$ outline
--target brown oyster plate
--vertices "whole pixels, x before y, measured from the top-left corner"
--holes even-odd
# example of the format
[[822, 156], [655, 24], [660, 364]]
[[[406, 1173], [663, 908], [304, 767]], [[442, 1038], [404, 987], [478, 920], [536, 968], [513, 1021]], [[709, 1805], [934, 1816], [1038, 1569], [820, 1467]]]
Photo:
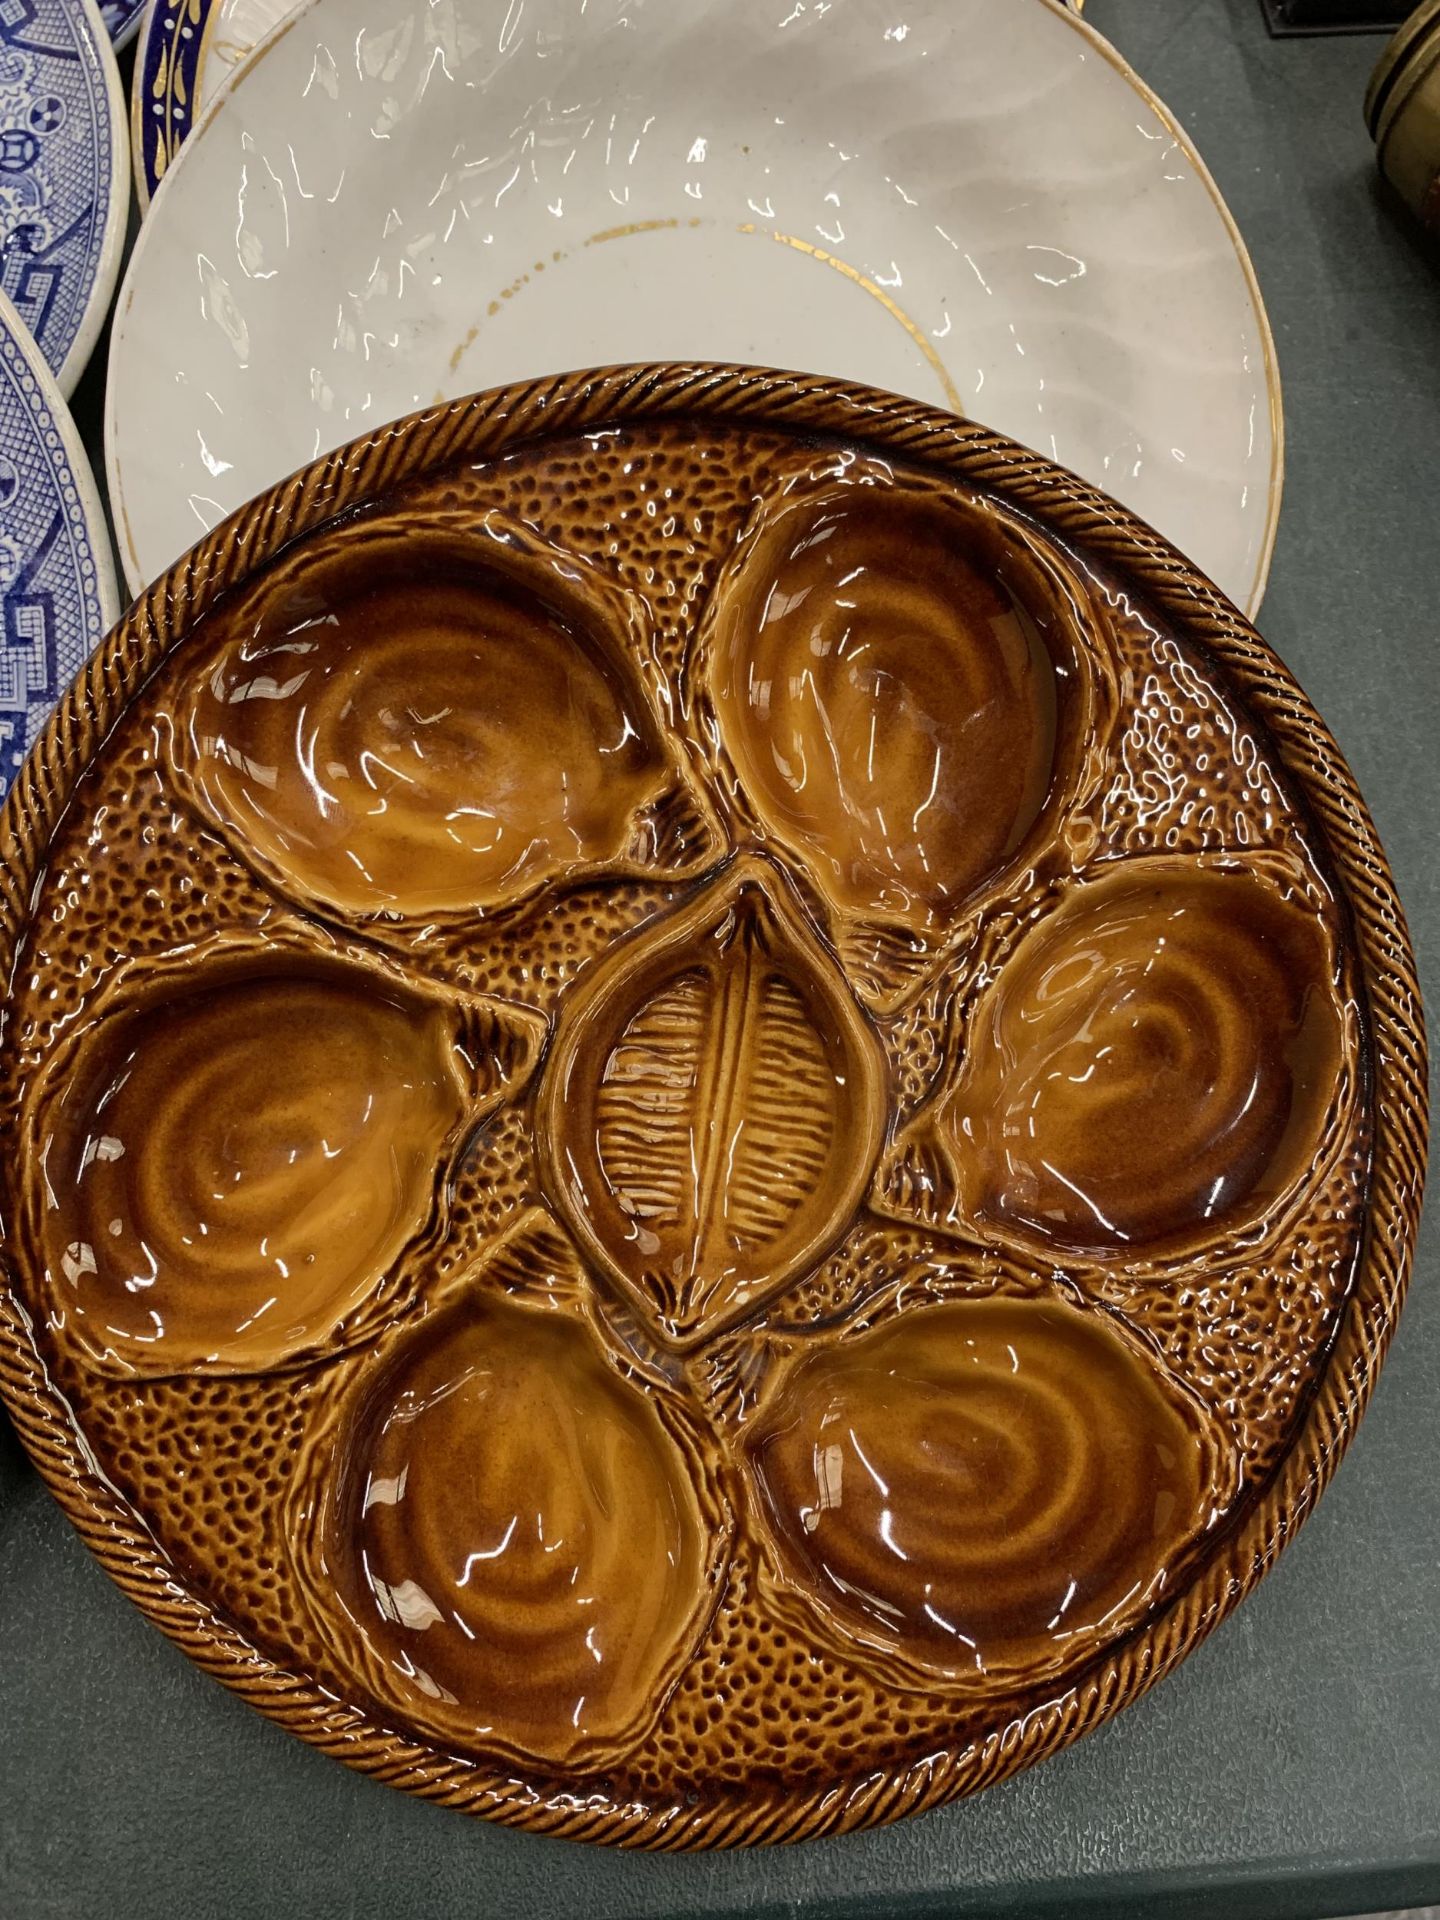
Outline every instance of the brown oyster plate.
[[6, 803], [0, 854], [6, 1045], [0, 1060], [0, 1391], [35, 1462], [107, 1571], [193, 1658], [301, 1737], [398, 1786], [509, 1823], [598, 1842], [673, 1847], [792, 1839], [875, 1823], [979, 1789], [1077, 1738], [1161, 1678], [1250, 1590], [1312, 1507], [1359, 1420], [1403, 1302], [1424, 1174], [1424, 1038], [1412, 953], [1382, 849], [1332, 739], [1281, 665], [1223, 598], [1161, 539], [1072, 476], [980, 427], [871, 390], [751, 369], [671, 366], [570, 375], [428, 411], [314, 464], [213, 532], [136, 603], [65, 698]]

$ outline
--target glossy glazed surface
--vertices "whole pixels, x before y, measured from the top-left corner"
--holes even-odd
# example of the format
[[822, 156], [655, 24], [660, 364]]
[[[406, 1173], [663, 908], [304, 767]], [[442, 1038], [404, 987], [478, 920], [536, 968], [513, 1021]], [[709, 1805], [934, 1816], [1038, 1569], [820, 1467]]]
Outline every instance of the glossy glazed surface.
[[922, 1308], [797, 1362], [758, 1417], [747, 1446], [761, 1505], [788, 1579], [842, 1631], [897, 1657], [901, 1683], [908, 1668], [991, 1683], [1000, 1675], [1031, 1681], [1141, 1615], [1177, 1576], [1186, 1556], [1234, 1496], [1235, 1472], [1192, 1402], [1164, 1384], [1148, 1360], [1096, 1315], [1037, 1300], [991, 1299]]
[[[362, 1648], [359, 1657], [381, 1702], [440, 1738], [570, 1766], [592, 1765], [627, 1745], [637, 1724], [654, 1716], [659, 1697], [713, 1599], [705, 1577], [711, 1546], [691, 1464], [643, 1388], [620, 1378], [582, 1322], [545, 1301], [524, 1303], [503, 1296], [467, 1299], [428, 1324], [360, 1394], [335, 1513], [329, 1563]], [[317, 1596], [322, 1619], [334, 1614], [336, 1588], [328, 1582]]]
[[[749, 0], [538, 0], [495, 14], [493, 0], [311, 0], [292, 13], [213, 101], [164, 184], [164, 218], [142, 226], [117, 312], [108, 395], [107, 456], [123, 568], [138, 593], [206, 527], [302, 463], [415, 407], [546, 369], [711, 357], [862, 379], [993, 424], [1126, 501], [1252, 611], [1262, 595], [1283, 476], [1279, 380], [1263, 304], [1240, 239], [1190, 139], [1102, 38], [1052, 0], [914, 0], [902, 10], [851, 0], [799, 7]], [[157, 62], [159, 121], [174, 146], [177, 99]]]
[[[230, 76], [268, 34], [293, 11], [297, 0], [159, 0], [146, 13], [143, 36], [136, 54], [136, 83], [132, 93], [132, 144], [136, 189], [142, 215], [189, 133]], [[107, 0], [105, 11], [117, 47], [139, 27], [145, 0]], [[1082, 7], [1069, 0], [1078, 15]]]
[[132, 165], [138, 202], [142, 216], [191, 129], [234, 70], [293, 8], [293, 0], [157, 0], [147, 7], [142, 0], [116, 0], [133, 11], [130, 31], [143, 27], [135, 56], [131, 122]]
[[780, 870], [754, 858], [738, 862], [654, 937], [639, 936], [588, 975], [565, 1007], [539, 1100], [541, 1166], [548, 1189], [588, 1252], [629, 1291], [667, 1339], [685, 1343], [732, 1324], [811, 1265], [842, 1236], [870, 1179], [881, 1141], [887, 1092], [885, 1055]]
[[125, 238], [129, 175], [124, 98], [109, 35], [94, 0], [24, 0], [0, 17], [0, 121], [5, 133], [0, 200], [0, 290], [13, 305], [63, 396], [69, 398], [83, 372], [110, 308]]
[[470, 1101], [471, 1067], [445, 1010], [406, 996], [379, 996], [365, 975], [303, 971], [245, 973], [188, 988], [172, 980], [81, 1032], [40, 1100], [35, 1139], [44, 1181], [43, 1233], [56, 1313], [103, 1367], [154, 1374], [207, 1365], [245, 1371], [275, 1365], [329, 1333], [380, 1276], [434, 1207], [434, 1172]]
[[666, 783], [666, 756], [615, 631], [626, 609], [614, 593], [592, 605], [580, 591], [575, 562], [497, 527], [457, 529], [381, 522], [357, 527], [320, 556], [299, 555], [278, 579], [216, 618], [213, 665], [174, 720], [174, 755], [205, 809], [286, 885], [317, 904], [349, 914], [387, 913], [410, 919], [495, 908], [542, 884], [622, 855], [637, 811]]
[[[1356, 1283], [1372, 1165], [1366, 1018], [1342, 895], [1270, 737], [1178, 609], [1025, 503], [839, 437], [682, 417], [525, 439], [502, 459], [457, 460], [333, 523], [209, 608], [128, 705], [49, 847], [20, 970], [0, 1112], [32, 1140], [73, 1050], [182, 963], [196, 993], [210, 971], [328, 952], [369, 1002], [404, 994], [461, 1047], [461, 1115], [430, 1163], [431, 1211], [378, 1260], [348, 1260], [349, 1313], [242, 1376], [202, 1352], [180, 1378], [113, 1386], [44, 1255], [45, 1196], [27, 1152], [0, 1155], [0, 1204], [20, 1214], [16, 1282], [93, 1453], [195, 1582], [268, 1656], [347, 1709], [365, 1753], [402, 1752], [471, 1807], [584, 1808], [584, 1831], [661, 1837], [666, 1809], [696, 1838], [809, 1829], [822, 1791], [853, 1824], [860, 1779], [904, 1795], [920, 1760], [989, 1752], [1041, 1689], [1058, 1709], [1162, 1632], [1183, 1647], [1212, 1618], [1234, 1531], [1282, 1473]], [[258, 830], [295, 767], [364, 769], [356, 853], [381, 845], [417, 783], [381, 789], [368, 742], [383, 719], [386, 768], [425, 767], [430, 819], [467, 808], [503, 752], [428, 750], [437, 707], [498, 661], [487, 717], [517, 682], [513, 739], [562, 627], [580, 716], [654, 752], [641, 789], [600, 781], [621, 831], [477, 889], [473, 845], [440, 832], [425, 843], [425, 902], [401, 912]], [[1074, 1035], [1105, 1019], [1141, 1065], [1101, 1086], [1128, 1120], [1181, 1031], [1213, 1072], [1209, 1148], [1225, 1202], [1201, 1235], [1096, 1243], [1061, 1210], [1010, 1204], [1057, 1169], [1074, 1184], [1094, 1128], [1074, 1120]], [[1010, 1150], [1006, 1216], [957, 1199], [960, 1093], [998, 1050], [1049, 1130]], [[316, 655], [424, 662], [460, 631], [460, 671], [365, 705], [348, 681], [335, 704], [366, 744], [334, 756], [304, 720]], [[178, 1498], [153, 1451], [176, 1398], [227, 1424], [257, 1477], [221, 1558], [205, 1548], [232, 1505], [201, 1467]], [[928, 740], [934, 790], [975, 827], [975, 863], [929, 894], [904, 832]], [[1131, 1208], [1196, 1205], [1155, 1117], [1182, 1107], [1179, 1068], [1129, 1135]], [[1053, 994], [1100, 898], [1117, 928], [1103, 1008]], [[766, 725], [799, 711], [817, 766], [817, 832], [797, 831], [796, 729]], [[896, 599], [904, 524], [944, 592]], [[754, 675], [739, 642], [766, 640], [756, 605], [795, 620]], [[849, 568], [793, 537], [806, 517], [860, 555]], [[564, 702], [524, 746], [524, 767], [547, 767]], [[538, 778], [534, 841], [545, 848], [556, 815]], [[193, 1061], [187, 1004], [174, 999], [177, 1058]], [[812, 661], [861, 667], [816, 683]], [[1038, 1008], [1035, 1045], [1008, 1030]]]
[[10, 570], [10, 607], [16, 644], [8, 648], [0, 684], [0, 790], [7, 792], [28, 750], [40, 734], [60, 694], [78, 672], [115, 619], [118, 609], [110, 539], [86, 455], [61, 394], [23, 322], [0, 292], [0, 436], [6, 450], [0, 461], [0, 495], [4, 502], [3, 552]]
[[1341, 1067], [1342, 1040], [1331, 947], [1310, 908], [1233, 866], [1197, 867], [1162, 861], [1121, 870], [1076, 889], [1025, 938], [975, 1010], [956, 1083], [939, 1101], [932, 1128], [954, 1186], [956, 1214], [1078, 1250], [1139, 1251], [1213, 1233], [1243, 1213], [1273, 1207], [1311, 1162]]
[[1055, 753], [1055, 671], [1033, 617], [1004, 582], [984, 547], [977, 565], [976, 534], [940, 502], [929, 514], [892, 498], [873, 475], [871, 484], [800, 499], [762, 532], [722, 602], [709, 662], [710, 694], [723, 744], [764, 826], [798, 851], [838, 908], [932, 925], [943, 920], [1022, 843], [1038, 818], [1051, 786]]

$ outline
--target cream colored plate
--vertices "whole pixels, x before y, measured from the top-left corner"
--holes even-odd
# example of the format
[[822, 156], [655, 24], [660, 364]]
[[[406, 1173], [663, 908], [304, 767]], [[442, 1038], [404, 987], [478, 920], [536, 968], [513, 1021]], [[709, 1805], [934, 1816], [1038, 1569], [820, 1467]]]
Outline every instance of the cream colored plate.
[[232, 73], [270, 31], [292, 11], [297, 0], [148, 0], [131, 83], [131, 149], [136, 193], [142, 217], [159, 182], [192, 127]]
[[1250, 611], [1262, 593], [1281, 488], [1280, 402], [1272, 343], [1249, 261], [1205, 167], [1169, 116], [1095, 32], [1053, 0], [670, 0], [308, 0], [229, 80], [164, 178], [135, 250], [113, 333], [106, 454], [127, 579], [138, 590], [216, 520], [286, 471], [374, 425], [441, 398], [578, 364], [691, 357], [759, 362], [862, 379], [975, 415], [1081, 472], [1153, 522]]

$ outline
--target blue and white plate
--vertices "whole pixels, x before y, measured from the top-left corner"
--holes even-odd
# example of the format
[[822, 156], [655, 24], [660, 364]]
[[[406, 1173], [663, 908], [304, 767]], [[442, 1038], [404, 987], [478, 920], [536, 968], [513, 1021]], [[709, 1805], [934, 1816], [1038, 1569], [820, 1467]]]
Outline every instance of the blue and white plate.
[[30, 331], [64, 395], [70, 394], [95, 345], [113, 292], [123, 246], [128, 195], [128, 137], [122, 93], [111, 43], [93, 0], [0, 0], [0, 286]]
[[0, 636], [0, 797], [10, 788], [28, 750], [58, 698], [117, 617], [118, 607], [109, 534], [86, 457], [64, 401], [10, 302], [0, 295], [0, 593], [4, 616]]
[[102, 0], [100, 11], [112, 44], [118, 50], [128, 43], [139, 28], [147, 0]]

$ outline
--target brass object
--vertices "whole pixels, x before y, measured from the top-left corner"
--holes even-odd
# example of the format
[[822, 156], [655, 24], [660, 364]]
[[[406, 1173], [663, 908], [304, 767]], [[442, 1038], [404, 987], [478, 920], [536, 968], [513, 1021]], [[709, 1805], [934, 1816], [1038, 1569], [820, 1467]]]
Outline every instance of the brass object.
[[1440, 0], [1424, 0], [1388, 44], [1375, 69], [1365, 100], [1365, 118], [1376, 145], [1379, 167], [1404, 202], [1433, 236], [1440, 237]]
[[112, 1576], [190, 1655], [283, 1725], [368, 1773], [470, 1812], [578, 1840], [671, 1848], [796, 1839], [878, 1823], [975, 1791], [1065, 1746], [1163, 1677], [1254, 1585], [1312, 1508], [1358, 1423], [1405, 1294], [1426, 1158], [1424, 1041], [1412, 952], [1383, 853], [1339, 751], [1298, 687], [1231, 605], [1155, 534], [1077, 478], [977, 424], [858, 386], [749, 368], [670, 365], [564, 375], [424, 411], [317, 462], [216, 528], [140, 598], [60, 703], [0, 821], [0, 966], [9, 985], [0, 1066], [0, 1395], [48, 1484]]

